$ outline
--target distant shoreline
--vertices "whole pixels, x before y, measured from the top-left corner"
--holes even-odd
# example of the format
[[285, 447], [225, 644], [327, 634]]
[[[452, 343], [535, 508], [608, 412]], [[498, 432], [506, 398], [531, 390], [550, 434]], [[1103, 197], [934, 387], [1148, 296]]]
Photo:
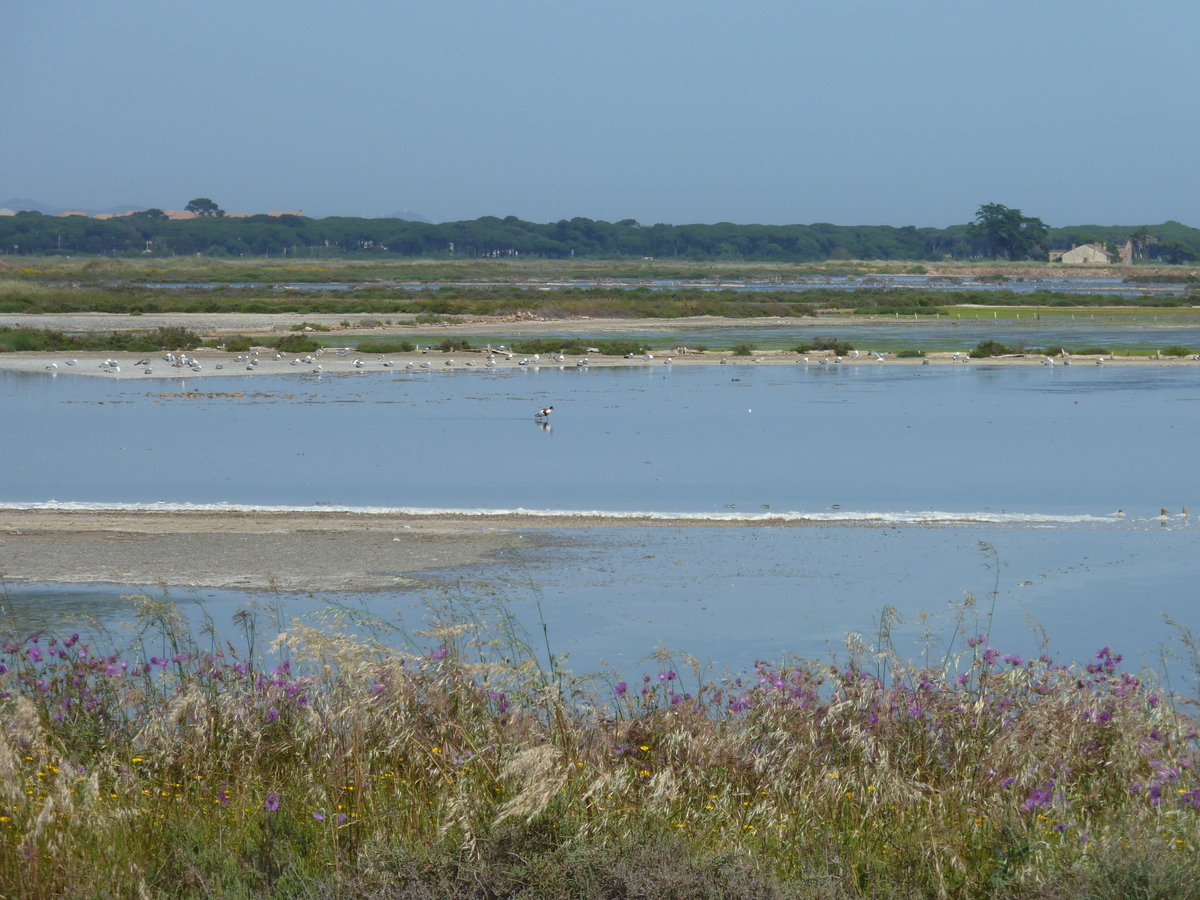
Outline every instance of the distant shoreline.
[[[327, 352], [317, 362], [292, 365], [292, 360], [306, 355], [293, 354], [276, 361], [268, 350], [257, 356], [258, 366], [237, 361], [239, 355], [213, 350], [196, 350], [187, 354], [201, 365], [199, 370], [167, 364], [161, 352], [142, 357], [126, 352], [28, 352], [0, 354], [0, 371], [42, 373], [51, 376], [80, 376], [151, 383], [212, 378], [275, 375], [302, 378], [360, 375], [387, 375], [394, 378], [441, 374], [509, 375], [522, 371], [521, 361], [531, 357], [521, 354], [496, 362], [494, 370], [487, 368], [482, 350], [388, 354], [389, 368], [369, 353], [338, 356]], [[1200, 367], [1200, 361], [1192, 357], [1106, 356], [1087, 355], [1049, 358], [1041, 355], [1012, 355], [975, 359], [948, 351], [927, 352], [923, 357], [900, 358], [886, 354], [881, 361], [860, 351], [858, 358], [834, 355], [832, 351], [814, 351], [801, 355], [789, 350], [759, 350], [749, 357], [718, 351], [692, 351], [672, 356], [672, 351], [656, 351], [651, 359], [568, 355], [562, 363], [542, 359], [523, 367], [577, 369], [584, 358], [589, 368], [627, 368], [721, 366], [731, 371], [754, 366], [822, 367], [896, 366], [1019, 367], [1054, 365], [1125, 367], [1133, 366]], [[105, 359], [115, 359], [117, 368], [99, 366]], [[150, 358], [149, 365], [136, 365], [139, 358]], [[355, 360], [362, 360], [362, 368], [356, 367]], [[163, 397], [177, 396], [174, 390]]]

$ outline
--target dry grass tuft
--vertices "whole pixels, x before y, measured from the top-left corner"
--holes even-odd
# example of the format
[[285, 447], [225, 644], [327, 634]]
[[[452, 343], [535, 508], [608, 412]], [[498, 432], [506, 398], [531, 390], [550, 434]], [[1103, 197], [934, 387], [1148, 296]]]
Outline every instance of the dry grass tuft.
[[8, 896], [309, 896], [346, 889], [365, 897], [1088, 896], [1189, 896], [1200, 846], [1200, 783], [1195, 725], [1147, 675], [1122, 671], [1120, 656], [1105, 647], [1083, 668], [1002, 656], [979, 635], [938, 666], [916, 667], [856, 639], [843, 663], [760, 663], [750, 677], [713, 681], [662, 653], [640, 682], [586, 680], [540, 665], [505, 617], [490, 626], [445, 623], [397, 650], [400, 639], [354, 636], [362, 624], [333, 616], [328, 630], [297, 623], [266, 641], [254, 611], [241, 614], [247, 649], [212, 643], [202, 650], [168, 603], [145, 601], [135, 647], [164, 647], [158, 653], [101, 651], [76, 635], [33, 634], [0, 646], [0, 880]]

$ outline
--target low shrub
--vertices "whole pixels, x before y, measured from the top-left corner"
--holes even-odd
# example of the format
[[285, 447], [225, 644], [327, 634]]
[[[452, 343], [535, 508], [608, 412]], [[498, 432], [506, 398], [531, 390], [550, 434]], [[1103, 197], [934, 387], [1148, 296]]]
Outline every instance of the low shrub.
[[249, 351], [252, 345], [250, 338], [240, 334], [227, 337], [223, 343], [223, 349], [228, 352], [236, 352], [241, 353]]
[[754, 349], [752, 345], [744, 343], [736, 344], [732, 349], [733, 355], [741, 357], [753, 356]]
[[993, 340], [986, 340], [980, 342], [969, 354], [971, 358], [986, 358], [1012, 354], [1016, 351], [1005, 345]]
[[290, 331], [296, 332], [308, 330], [315, 332], [329, 332], [331, 329], [327, 326], [321, 324], [304, 321], [295, 325], [291, 326]]
[[913, 349], [903, 349], [896, 353], [896, 358], [924, 358], [926, 355], [925, 351]]
[[416, 347], [414, 343], [406, 340], [396, 339], [372, 339], [359, 342], [357, 346], [358, 351], [364, 353], [388, 354], [401, 353], [407, 353], [415, 351]]
[[302, 353], [311, 352], [322, 348], [323, 344], [303, 334], [292, 334], [277, 339], [265, 340], [263, 345], [274, 347], [281, 351], [291, 353]]
[[16, 352], [109, 350], [142, 353], [163, 350], [191, 350], [201, 345], [203, 341], [199, 334], [181, 327], [159, 328], [151, 332], [90, 333], [82, 335], [69, 335], [46, 329], [0, 327], [0, 352]]
[[845, 341], [835, 338], [826, 338], [818, 337], [809, 342], [798, 345], [794, 348], [794, 352], [801, 354], [816, 351], [832, 351], [835, 355], [844, 356], [854, 349], [853, 345]]
[[1192, 355], [1193, 351], [1182, 345], [1171, 345], [1163, 348], [1160, 352], [1160, 356], [1183, 357]]

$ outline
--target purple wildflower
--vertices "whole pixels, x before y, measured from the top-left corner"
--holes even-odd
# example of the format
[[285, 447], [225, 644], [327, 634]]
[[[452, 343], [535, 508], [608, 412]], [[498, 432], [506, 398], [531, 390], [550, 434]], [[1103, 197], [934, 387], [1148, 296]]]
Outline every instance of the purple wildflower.
[[268, 709], [267, 714], [267, 722], [273, 722], [277, 720], [279, 716], [279, 710], [273, 707]]
[[1004, 778], [1000, 783], [1000, 788], [1007, 788], [1013, 784], [1014, 784], [1016, 779], [1012, 777]]
[[347, 815], [343, 813], [336, 816], [335, 823], [340, 826], [343, 823], [347, 820]]
[[448, 654], [448, 648], [443, 645], [443, 646], [434, 651], [430, 654], [430, 658], [432, 661], [439, 662], [445, 659]]
[[315, 820], [320, 821], [324, 821], [324, 815], [319, 812], [314, 812], [312, 815]]
[[629, 687], [626, 682], [622, 681], [615, 686], [614, 695], [619, 698], [625, 696]]
[[1054, 798], [1053, 790], [1055, 785], [1055, 780], [1051, 780], [1046, 783], [1045, 787], [1040, 789], [1036, 788], [1032, 791], [1027, 799], [1021, 804], [1021, 808], [1025, 810], [1030, 811], [1050, 804]]
[[273, 813], [279, 809], [281, 796], [278, 792], [268, 792], [264, 799], [264, 806], [267, 811]]

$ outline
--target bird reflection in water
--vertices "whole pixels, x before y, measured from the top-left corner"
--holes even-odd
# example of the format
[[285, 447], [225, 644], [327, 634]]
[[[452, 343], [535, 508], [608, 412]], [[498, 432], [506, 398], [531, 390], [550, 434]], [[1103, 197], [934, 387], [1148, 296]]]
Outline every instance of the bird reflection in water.
[[541, 430], [548, 433], [553, 431], [553, 426], [550, 425], [549, 422], [542, 420], [536, 420], [535, 424]]

